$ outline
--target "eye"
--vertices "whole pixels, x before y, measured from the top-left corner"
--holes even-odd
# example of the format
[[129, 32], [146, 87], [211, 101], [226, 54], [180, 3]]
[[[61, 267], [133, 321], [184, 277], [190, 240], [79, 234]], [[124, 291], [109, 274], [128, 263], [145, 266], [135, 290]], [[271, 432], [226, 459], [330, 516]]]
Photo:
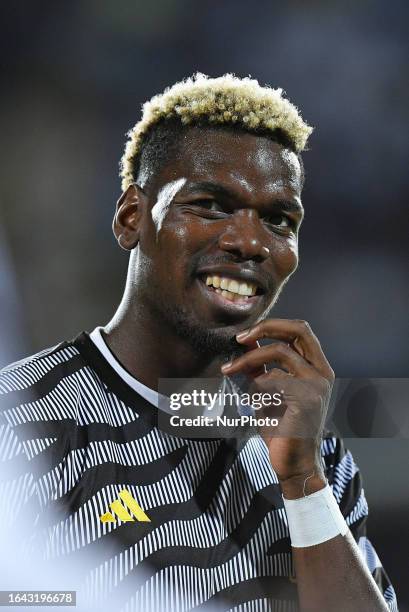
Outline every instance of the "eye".
[[294, 226], [292, 219], [285, 215], [281, 214], [276, 214], [265, 218], [265, 222], [276, 227], [285, 228], [293, 228]]
[[220, 219], [225, 218], [226, 214], [221, 204], [215, 200], [209, 198], [207, 199], [197, 199], [185, 204], [184, 206], [187, 211], [188, 212], [210, 220], [216, 220]]
[[210, 199], [202, 199], [200, 200], [196, 200], [191, 203], [192, 206], [197, 206], [201, 208], [204, 208], [209, 211], [214, 211], [221, 212], [222, 208], [216, 200]]

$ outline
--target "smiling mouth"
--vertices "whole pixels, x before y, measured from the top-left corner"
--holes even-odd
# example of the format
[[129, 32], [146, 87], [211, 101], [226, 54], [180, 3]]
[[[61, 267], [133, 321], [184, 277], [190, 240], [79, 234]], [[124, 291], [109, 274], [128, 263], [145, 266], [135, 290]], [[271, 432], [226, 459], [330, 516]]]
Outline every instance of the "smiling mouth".
[[262, 290], [256, 283], [248, 282], [223, 276], [206, 274], [201, 276], [201, 280], [209, 291], [213, 292], [225, 300], [237, 304], [249, 305], [264, 292]]

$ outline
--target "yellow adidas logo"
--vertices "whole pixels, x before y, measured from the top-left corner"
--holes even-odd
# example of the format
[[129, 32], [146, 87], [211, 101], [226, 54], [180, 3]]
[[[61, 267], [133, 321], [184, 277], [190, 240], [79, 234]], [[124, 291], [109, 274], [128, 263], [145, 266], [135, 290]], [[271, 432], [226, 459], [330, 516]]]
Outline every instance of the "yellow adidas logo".
[[[134, 521], [136, 520], [142, 522], [150, 522], [150, 519], [142, 509], [138, 503], [126, 489], [124, 489], [119, 492], [119, 498], [110, 503], [109, 505], [112, 511], [124, 522]], [[104, 523], [116, 521], [115, 517], [111, 512], [107, 512], [100, 517], [100, 521]], [[127, 508], [133, 513], [134, 517], [129, 513], [120, 500], [122, 500]]]

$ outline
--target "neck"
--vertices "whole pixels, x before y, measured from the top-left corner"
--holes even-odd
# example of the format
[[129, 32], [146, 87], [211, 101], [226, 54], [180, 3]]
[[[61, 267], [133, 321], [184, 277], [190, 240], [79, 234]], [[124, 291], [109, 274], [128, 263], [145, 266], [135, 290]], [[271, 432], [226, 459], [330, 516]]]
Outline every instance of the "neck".
[[224, 360], [220, 355], [208, 354], [199, 352], [190, 344], [188, 340], [178, 336], [174, 330], [162, 327], [158, 334], [158, 321], [150, 315], [148, 309], [140, 308], [135, 311], [131, 306], [132, 302], [125, 295], [117, 311], [109, 323], [102, 330], [103, 336], [109, 347], [121, 364], [138, 380], [152, 389], [158, 390], [158, 381], [162, 378], [217, 378], [221, 377], [220, 367]]

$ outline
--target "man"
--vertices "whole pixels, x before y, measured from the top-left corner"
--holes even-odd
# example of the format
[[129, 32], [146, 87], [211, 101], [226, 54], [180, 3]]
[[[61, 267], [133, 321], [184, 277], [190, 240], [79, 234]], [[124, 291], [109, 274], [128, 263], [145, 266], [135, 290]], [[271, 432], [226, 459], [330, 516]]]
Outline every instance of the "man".
[[[124, 296], [110, 323], [4, 369], [1, 380], [3, 396], [3, 453], [8, 462], [19, 461], [24, 468], [26, 495], [42, 528], [37, 542], [47, 558], [75, 560], [86, 550], [93, 550], [102, 564], [87, 578], [90, 597], [97, 597], [101, 589], [110, 594], [110, 609], [185, 610], [213, 604], [224, 610], [339, 610], [380, 611], [397, 609], [394, 591], [365, 532], [367, 507], [357, 466], [339, 439], [322, 435], [334, 374], [307, 322], [266, 318], [283, 287], [298, 265], [298, 232], [303, 216], [301, 197], [304, 175], [301, 154], [311, 130], [282, 92], [230, 75], [214, 79], [198, 74], [145, 103], [142, 118], [130, 132], [121, 167], [123, 193], [118, 201], [112, 229], [120, 246], [131, 253]], [[170, 417], [160, 405], [159, 382], [163, 379], [222, 379], [233, 385], [240, 375], [256, 390], [281, 392], [284, 406], [276, 430], [266, 425], [255, 435], [197, 437], [181, 436], [162, 424]], [[41, 516], [54, 507], [60, 513], [50, 526]], [[22, 483], [13, 488], [15, 496], [23, 494]], [[262, 338], [273, 341], [260, 347]]]

